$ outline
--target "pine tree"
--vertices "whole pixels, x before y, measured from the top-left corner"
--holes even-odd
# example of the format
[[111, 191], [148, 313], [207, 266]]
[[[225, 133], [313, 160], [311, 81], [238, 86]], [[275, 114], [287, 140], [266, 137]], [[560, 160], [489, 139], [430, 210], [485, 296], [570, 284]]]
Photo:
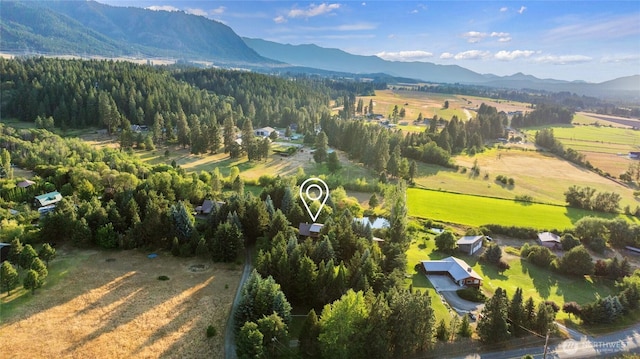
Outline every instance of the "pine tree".
[[34, 270], [30, 269], [27, 273], [23, 281], [23, 287], [28, 290], [32, 290], [32, 294], [35, 294], [35, 289], [39, 288], [41, 285], [41, 283], [38, 277], [38, 273]]
[[509, 305], [508, 316], [511, 321], [512, 327], [512, 331], [515, 336], [519, 336], [523, 334], [522, 326], [524, 325], [525, 317], [525, 312], [523, 302], [522, 289], [518, 287], [515, 292]]
[[510, 337], [509, 324], [507, 320], [508, 310], [508, 301], [506, 294], [502, 288], [498, 288], [492, 298], [488, 300], [482, 312], [483, 316], [478, 323], [477, 327], [477, 331], [481, 341], [485, 343], [498, 343], [508, 339]]
[[324, 162], [327, 158], [328, 148], [328, 140], [326, 135], [323, 130], [316, 136], [315, 147], [315, 151], [313, 155], [315, 162], [320, 163]]
[[9, 261], [4, 261], [0, 269], [0, 282], [1, 290], [7, 292], [7, 295], [10, 295], [11, 290], [17, 286], [19, 282], [19, 278], [17, 270], [13, 267]]

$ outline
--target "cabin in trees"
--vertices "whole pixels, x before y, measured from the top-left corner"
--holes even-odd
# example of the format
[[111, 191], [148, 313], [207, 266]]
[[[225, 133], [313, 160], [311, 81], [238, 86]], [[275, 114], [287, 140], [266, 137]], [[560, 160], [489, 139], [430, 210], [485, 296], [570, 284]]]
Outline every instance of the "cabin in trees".
[[10, 249], [11, 245], [8, 243], [0, 243], [0, 263], [1, 263], [8, 259]]
[[37, 196], [35, 196], [35, 199], [34, 204], [36, 208], [46, 207], [54, 205], [62, 200], [62, 196], [59, 192], [55, 191], [53, 192], [45, 193], [45, 194]]
[[205, 199], [202, 204], [202, 205], [196, 207], [195, 209], [197, 214], [203, 215], [207, 215], [211, 213], [214, 207], [218, 208], [224, 204], [224, 202]]
[[560, 237], [557, 235], [553, 233], [549, 232], [538, 233], [538, 243], [541, 245], [550, 249], [560, 249], [561, 247]]
[[455, 257], [450, 257], [440, 260], [431, 260], [421, 261], [425, 271], [425, 274], [440, 275], [448, 275], [454, 282], [460, 286], [475, 287], [480, 287], [482, 283], [483, 278], [476, 272], [464, 261]]
[[308, 224], [310, 223], [300, 223], [299, 226], [299, 234], [302, 236], [314, 238], [318, 238], [322, 229], [324, 225], [325, 224], [314, 223]]
[[273, 132], [274, 134], [274, 131], [277, 135], [277, 131], [274, 128], [270, 127], [262, 127], [264, 128], [255, 129], [254, 132], [256, 136], [265, 137], [270, 137]]
[[477, 253], [482, 247], [484, 236], [464, 236], [457, 241], [458, 250], [468, 255], [473, 255]]

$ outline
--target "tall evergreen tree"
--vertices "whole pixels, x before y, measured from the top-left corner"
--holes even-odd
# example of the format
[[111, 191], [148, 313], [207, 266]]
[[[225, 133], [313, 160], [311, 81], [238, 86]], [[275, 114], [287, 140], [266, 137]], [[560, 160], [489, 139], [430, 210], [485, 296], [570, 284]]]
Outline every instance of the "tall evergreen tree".
[[481, 341], [485, 343], [499, 343], [508, 339], [511, 334], [509, 330], [508, 315], [508, 300], [506, 296], [506, 293], [502, 288], [498, 288], [494, 293], [493, 297], [488, 300], [482, 312], [483, 316], [479, 321], [477, 327], [477, 331]]

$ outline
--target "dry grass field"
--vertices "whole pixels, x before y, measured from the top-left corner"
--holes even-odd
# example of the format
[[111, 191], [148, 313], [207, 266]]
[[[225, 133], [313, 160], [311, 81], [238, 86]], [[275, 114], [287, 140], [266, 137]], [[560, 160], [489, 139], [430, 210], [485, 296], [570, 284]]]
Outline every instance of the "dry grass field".
[[[622, 197], [621, 206], [629, 205], [633, 208], [640, 203], [634, 198], [632, 190], [587, 170], [560, 159], [553, 155], [531, 151], [491, 149], [472, 157], [464, 155], [454, 157], [455, 163], [470, 169], [476, 161], [480, 169], [480, 176], [472, 176], [470, 170], [465, 173], [436, 166], [419, 164], [419, 176], [415, 179], [418, 185], [431, 189], [439, 189], [462, 193], [511, 199], [518, 195], [530, 195], [537, 201], [556, 204], [564, 204], [564, 193], [570, 185], [589, 186], [600, 191], [611, 191], [619, 193]], [[515, 182], [515, 186], [506, 186], [495, 181], [496, 175], [502, 175], [513, 178]]]
[[[2, 343], [2, 357], [8, 358], [223, 358], [224, 329], [241, 274], [241, 266], [220, 265], [194, 258], [177, 258], [161, 252], [157, 258], [149, 259], [146, 254], [138, 251], [65, 252], [61, 250], [59, 261], [65, 257], [82, 255], [87, 258], [74, 267], [54, 286], [37, 290], [35, 296], [14, 310], [9, 317], [3, 317], [0, 326], [0, 339]], [[217, 329], [217, 336], [206, 338], [206, 327], [211, 324]], [[162, 274], [170, 277], [167, 281], [157, 280]]]

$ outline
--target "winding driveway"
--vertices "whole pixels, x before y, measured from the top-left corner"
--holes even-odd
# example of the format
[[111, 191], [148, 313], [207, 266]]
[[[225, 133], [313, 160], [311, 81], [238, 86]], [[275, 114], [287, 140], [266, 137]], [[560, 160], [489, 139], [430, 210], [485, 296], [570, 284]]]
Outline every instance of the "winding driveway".
[[224, 343], [225, 359], [237, 359], [234, 331], [235, 324], [234, 315], [242, 295], [242, 290], [245, 282], [253, 270], [251, 256], [251, 248], [246, 248], [245, 262], [242, 275], [231, 310], [227, 323], [225, 331], [225, 339]]

